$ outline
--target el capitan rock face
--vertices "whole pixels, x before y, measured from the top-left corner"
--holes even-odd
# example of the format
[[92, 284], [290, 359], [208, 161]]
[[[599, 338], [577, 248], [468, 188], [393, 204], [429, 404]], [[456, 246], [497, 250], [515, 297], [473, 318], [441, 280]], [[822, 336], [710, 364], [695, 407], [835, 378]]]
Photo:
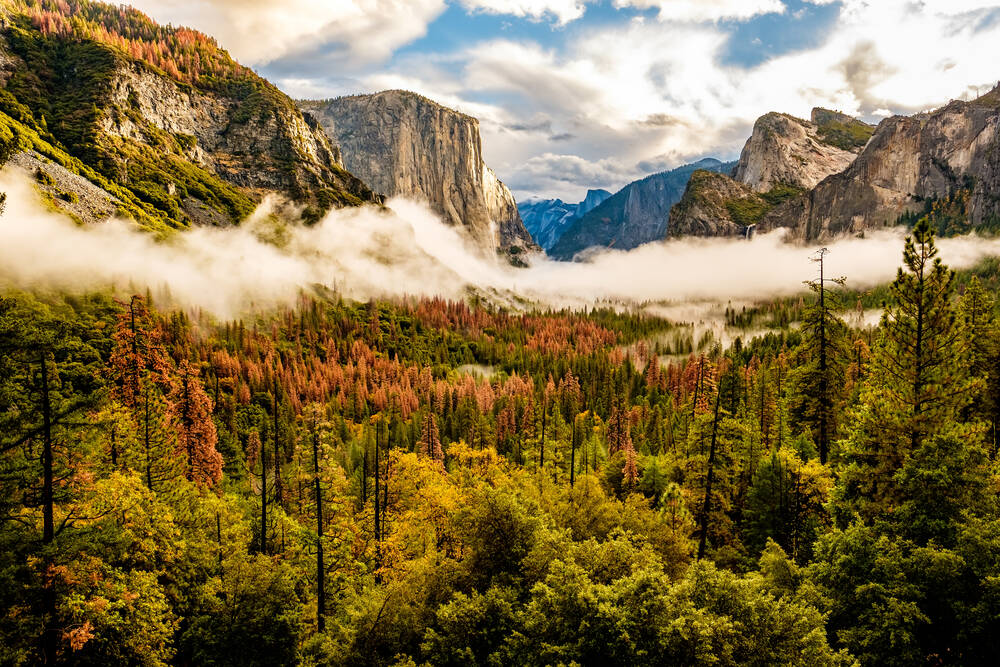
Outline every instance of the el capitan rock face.
[[466, 227], [480, 245], [489, 249], [533, 248], [534, 244], [523, 224], [510, 191], [483, 162], [478, 120], [410, 92], [392, 90], [369, 95], [350, 96], [324, 101], [300, 102], [301, 108], [313, 114], [338, 144], [347, 169], [357, 174], [375, 190], [387, 196], [414, 196], [426, 199], [447, 223]]

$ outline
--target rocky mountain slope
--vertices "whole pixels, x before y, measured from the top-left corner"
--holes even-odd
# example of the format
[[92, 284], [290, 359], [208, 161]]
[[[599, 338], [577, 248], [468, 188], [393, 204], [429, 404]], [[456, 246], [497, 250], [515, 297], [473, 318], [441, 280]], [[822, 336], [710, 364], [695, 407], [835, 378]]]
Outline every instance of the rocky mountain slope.
[[723, 163], [710, 157], [698, 162], [677, 168], [671, 171], [655, 174], [629, 184], [571, 225], [548, 253], [555, 258], [567, 260], [586, 248], [597, 246], [630, 249], [651, 241], [663, 239], [666, 235], [670, 208], [681, 199], [691, 175], [699, 169], [725, 173], [733, 169], [734, 163]]
[[698, 171], [692, 176], [682, 198], [670, 211], [667, 236], [749, 236], [759, 225], [762, 229], [774, 227], [776, 223], [763, 222], [771, 213], [833, 175], [841, 172], [853, 163], [874, 131], [874, 127], [837, 112], [815, 107], [809, 121], [780, 113], [768, 113], [758, 119], [731, 175]]
[[817, 108], [812, 111], [810, 122], [785, 114], [771, 112], [761, 117], [755, 122], [752, 134], [744, 147], [731, 177], [758, 192], [766, 192], [778, 185], [787, 185], [805, 189], [814, 187], [827, 176], [841, 172], [853, 162], [874, 130], [872, 126], [837, 112]]
[[518, 208], [525, 226], [537, 244], [545, 250], [550, 249], [558, 240], [570, 225], [611, 196], [613, 194], [604, 189], [590, 189], [582, 202], [574, 204], [563, 202], [560, 198], [531, 200], [519, 204]]
[[704, 170], [697, 170], [692, 175], [681, 200], [671, 208], [666, 232], [669, 237], [692, 236], [747, 236], [755, 223], [769, 207], [769, 203], [764, 197], [746, 185], [723, 174]]
[[[343, 168], [336, 149], [316, 122], [301, 113], [287, 96], [233, 60], [209, 38], [188, 29], [159, 26], [138, 11], [82, 0], [4, 2], [0, 35], [0, 132], [29, 153], [24, 160], [50, 161], [104, 191], [118, 210], [150, 228], [202, 223], [238, 222], [268, 193], [277, 193], [303, 205], [305, 219], [314, 221], [330, 206], [356, 205], [376, 198], [366, 185]], [[53, 200], [67, 202], [79, 194], [68, 190]], [[90, 219], [81, 208], [77, 217]]]
[[524, 226], [510, 191], [483, 162], [478, 120], [410, 92], [392, 90], [370, 95], [357, 95], [330, 100], [300, 102], [300, 107], [317, 118], [321, 125], [339, 145], [347, 168], [365, 181], [375, 190], [387, 196], [415, 196], [425, 199], [451, 225], [464, 225], [481, 246], [516, 253], [535, 246]]
[[960, 210], [950, 214], [966, 222], [958, 228], [992, 227], [1000, 223], [1000, 91], [999, 87], [973, 101], [954, 101], [934, 111], [909, 117], [895, 116], [882, 121], [858, 158], [844, 171], [826, 178], [814, 188], [776, 208], [763, 217], [762, 227], [790, 227], [797, 238], [812, 240], [861, 231], [894, 223], [903, 215], [924, 210], [931, 213], [937, 201], [961, 202]]

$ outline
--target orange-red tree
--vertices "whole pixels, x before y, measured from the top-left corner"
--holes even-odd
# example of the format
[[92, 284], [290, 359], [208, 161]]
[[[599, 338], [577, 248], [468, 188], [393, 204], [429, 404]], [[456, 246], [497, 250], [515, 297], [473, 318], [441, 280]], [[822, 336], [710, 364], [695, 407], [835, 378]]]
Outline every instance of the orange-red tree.
[[212, 404], [199, 379], [199, 370], [187, 360], [183, 360], [178, 367], [178, 379], [171, 397], [172, 411], [178, 431], [177, 452], [186, 458], [187, 466], [187, 479], [201, 486], [214, 486], [222, 477], [222, 457], [216, 448], [217, 434], [215, 425], [211, 418]]

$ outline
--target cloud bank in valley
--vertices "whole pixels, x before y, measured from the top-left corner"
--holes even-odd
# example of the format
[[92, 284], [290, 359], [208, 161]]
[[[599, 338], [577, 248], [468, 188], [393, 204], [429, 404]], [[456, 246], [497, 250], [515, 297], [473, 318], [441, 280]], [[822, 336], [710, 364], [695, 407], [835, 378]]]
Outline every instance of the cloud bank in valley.
[[[0, 190], [8, 192], [7, 212], [0, 218], [0, 285], [23, 288], [149, 290], [185, 307], [202, 308], [223, 317], [294, 301], [300, 292], [321, 284], [356, 299], [423, 295], [463, 298], [471, 287], [505, 300], [523, 296], [545, 306], [582, 306], [599, 302], [747, 300], [799, 292], [816, 269], [808, 260], [815, 248], [783, 243], [780, 233], [761, 235], [750, 241], [739, 239], [690, 239], [647, 245], [631, 251], [604, 251], [581, 263], [560, 263], [537, 257], [528, 269], [516, 269], [479, 253], [458, 229], [444, 225], [424, 204], [405, 200], [390, 201], [390, 212], [369, 208], [334, 210], [314, 227], [289, 227], [281, 248], [263, 239], [269, 231], [269, 202], [239, 227], [190, 229], [161, 242], [122, 219], [83, 227], [41, 205], [32, 185], [22, 173], [8, 168], [0, 177]], [[846, 275], [853, 286], [864, 286], [892, 279], [900, 260], [903, 234], [898, 230], [886, 230], [861, 239], [845, 239], [828, 244], [827, 275]], [[941, 258], [953, 268], [968, 267], [986, 255], [1000, 255], [1000, 241], [966, 237], [940, 240]]]

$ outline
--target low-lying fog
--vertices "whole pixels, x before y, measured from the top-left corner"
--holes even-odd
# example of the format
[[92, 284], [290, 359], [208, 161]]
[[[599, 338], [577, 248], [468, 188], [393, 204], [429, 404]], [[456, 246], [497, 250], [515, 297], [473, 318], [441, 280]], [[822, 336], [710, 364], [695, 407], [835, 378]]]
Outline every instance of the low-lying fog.
[[[816, 248], [783, 243], [781, 233], [761, 234], [748, 241], [740, 239], [688, 239], [648, 245], [629, 251], [609, 250], [592, 255], [585, 263], [561, 263], [537, 257], [527, 269], [517, 269], [477, 252], [457, 229], [445, 225], [423, 204], [398, 198], [389, 202], [390, 212], [367, 208], [334, 210], [313, 227], [291, 226], [281, 248], [264, 240], [274, 203], [266, 201], [251, 218], [236, 228], [191, 228], [161, 243], [123, 219], [83, 227], [43, 206], [27, 175], [8, 167], [0, 176], [0, 189], [8, 194], [6, 213], [0, 218], [0, 283], [20, 288], [37, 287], [80, 290], [110, 287], [167, 294], [179, 305], [202, 308], [227, 318], [250, 308], [262, 308], [293, 301], [299, 292], [321, 283], [357, 299], [384, 296], [429, 295], [462, 298], [473, 288], [504, 303], [519, 297], [550, 306], [581, 306], [603, 302], [634, 303], [665, 302], [671, 319], [693, 320], [683, 315], [685, 304], [745, 301], [800, 292], [817, 267], [808, 260]], [[897, 229], [868, 234], [866, 239], [846, 239], [828, 243], [827, 275], [846, 276], [854, 288], [891, 280], [901, 260], [903, 232]], [[1000, 254], [1000, 240], [971, 237], [940, 239], [941, 259], [953, 268], [968, 267], [986, 255]]]

